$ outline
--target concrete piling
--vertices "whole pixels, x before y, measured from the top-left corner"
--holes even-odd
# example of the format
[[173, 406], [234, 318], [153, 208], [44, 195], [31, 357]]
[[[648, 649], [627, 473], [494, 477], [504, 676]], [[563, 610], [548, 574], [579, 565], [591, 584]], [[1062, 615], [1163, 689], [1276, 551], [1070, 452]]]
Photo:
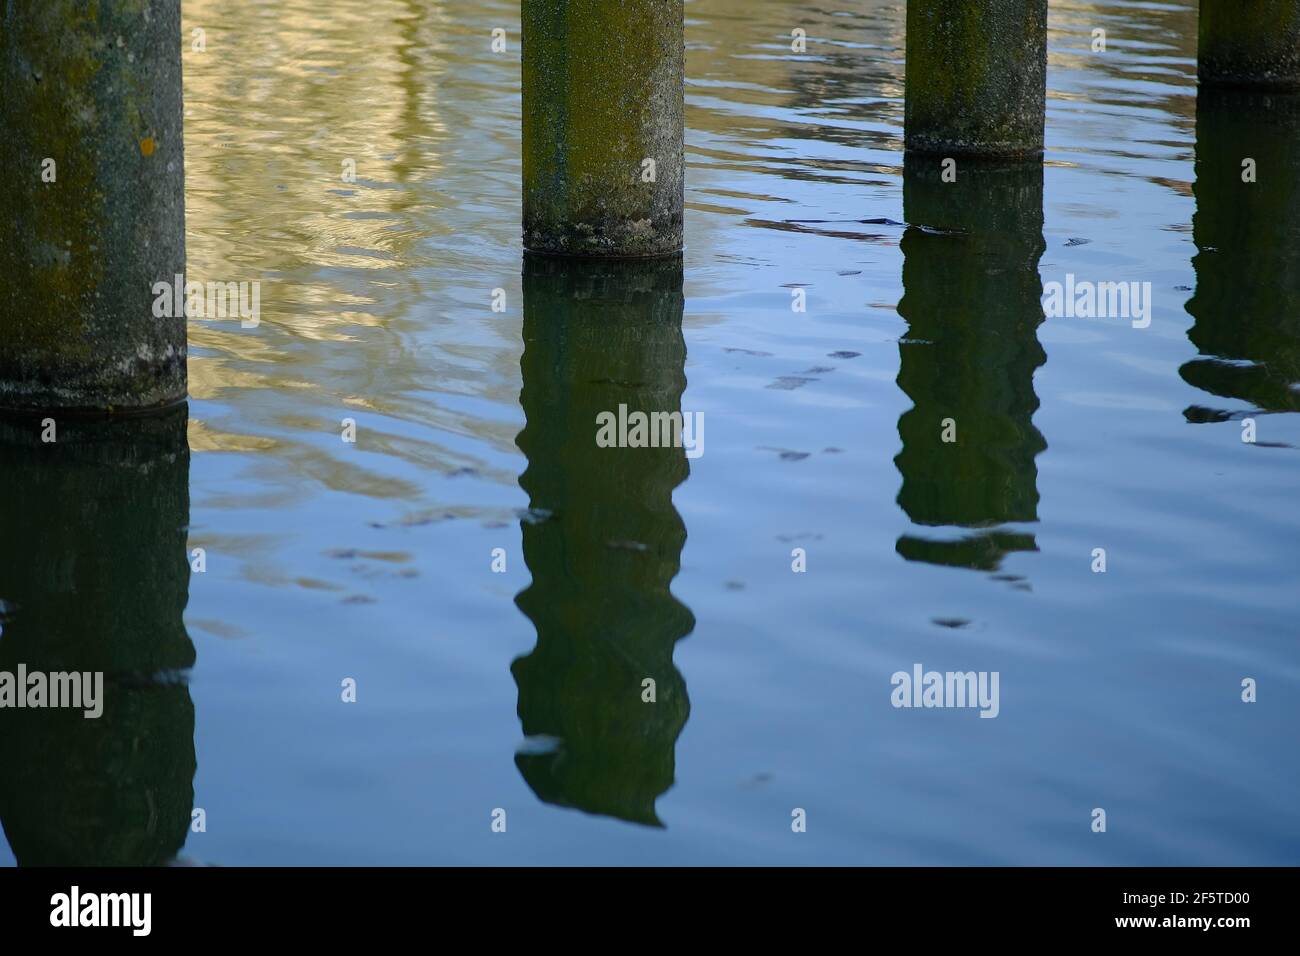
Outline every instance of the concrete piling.
[[676, 253], [682, 246], [684, 163], [683, 149], [684, 33], [683, 0], [522, 0], [523, 232], [525, 248], [534, 252], [586, 257], [643, 257]]
[[1201, 0], [1198, 25], [1198, 79], [1203, 85], [1245, 86], [1267, 89], [1300, 89], [1300, 0]]
[[6, 184], [0, 191], [0, 409], [103, 412], [146, 409], [178, 402], [186, 395], [186, 331], [184, 314], [155, 316], [153, 286], [185, 272], [180, 0], [103, 0], [90, 6], [79, 0], [15, 0], [5, 12], [0, 37], [0, 138], [5, 144]]
[[905, 110], [905, 149], [911, 153], [953, 156], [1030, 157], [1042, 154], [1045, 117], [1047, 0], [908, 0], [906, 22]]

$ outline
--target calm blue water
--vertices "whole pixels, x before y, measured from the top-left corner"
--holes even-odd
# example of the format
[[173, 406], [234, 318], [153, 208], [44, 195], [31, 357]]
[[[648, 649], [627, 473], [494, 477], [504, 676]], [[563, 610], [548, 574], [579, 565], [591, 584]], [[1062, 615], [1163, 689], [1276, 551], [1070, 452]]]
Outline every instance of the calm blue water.
[[[130, 672], [180, 672], [180, 680], [123, 682], [104, 726], [50, 718], [0, 740], [0, 859], [245, 864], [745, 863], [982, 864], [1293, 864], [1300, 862], [1297, 448], [1300, 436], [1300, 107], [1288, 99], [1196, 103], [1194, 4], [1052, 2], [1044, 168], [960, 172], [955, 189], [902, 159], [904, 2], [859, 2], [809, 10], [773, 0], [696, 0], [687, 4], [687, 250], [679, 266], [525, 266], [520, 249], [518, 4], [187, 0], [186, 26], [206, 28], [206, 51], [185, 54], [189, 267], [192, 278], [263, 282], [260, 327], [215, 318], [192, 323], [187, 443], [161, 425], [137, 457], [100, 449], [53, 469], [9, 438], [0, 569], [0, 660], [69, 645], [69, 659], [91, 660], [111, 638]], [[705, 453], [593, 448], [594, 413], [622, 403], [703, 413]], [[890, 676], [917, 663], [939, 671], [998, 671], [1001, 713], [892, 708]], [[1151, 321], [1042, 317], [1042, 283], [1079, 280], [1151, 283]], [[185, 549], [206, 549], [206, 571], [186, 576]], [[1240, 157], [1258, 159], [1258, 182], [1240, 184]], [[789, 53], [792, 28], [807, 30], [808, 53]], [[641, 703], [642, 677], [656, 678], [659, 702]], [[186, 832], [192, 807], [206, 811], [206, 832]], [[1107, 29], [1107, 53], [1090, 52], [1092, 27]], [[496, 26], [510, 34], [506, 54], [488, 50]], [[1244, 677], [1258, 681], [1258, 703], [1240, 701]], [[958, 442], [938, 440], [943, 418], [955, 418]], [[340, 440], [342, 418], [356, 420], [356, 444]], [[1090, 831], [1095, 807], [1107, 810], [1107, 833]], [[807, 832], [791, 832], [792, 809], [806, 810]]]

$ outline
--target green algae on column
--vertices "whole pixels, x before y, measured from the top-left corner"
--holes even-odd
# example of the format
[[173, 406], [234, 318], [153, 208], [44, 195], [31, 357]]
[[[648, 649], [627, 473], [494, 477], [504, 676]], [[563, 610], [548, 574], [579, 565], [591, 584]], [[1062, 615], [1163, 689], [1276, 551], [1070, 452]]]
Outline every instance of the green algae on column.
[[683, 177], [684, 20], [682, 0], [522, 0], [523, 246], [534, 252], [589, 257], [641, 257], [674, 253], [682, 247]]
[[1046, 43], [1047, 0], [908, 0], [906, 28], [905, 109], [905, 147], [909, 152], [950, 156], [1030, 157], [1042, 154], [1045, 113]]
[[155, 317], [153, 286], [185, 272], [180, 1], [171, 0], [10, 0], [0, 17], [0, 134], [5, 146], [6, 187], [0, 191], [0, 407], [25, 410], [98, 412], [141, 409], [174, 403], [186, 394], [186, 332], [184, 315]]
[[1280, 89], [1300, 89], [1300, 0], [1201, 0], [1198, 31], [1198, 74], [1200, 83]]

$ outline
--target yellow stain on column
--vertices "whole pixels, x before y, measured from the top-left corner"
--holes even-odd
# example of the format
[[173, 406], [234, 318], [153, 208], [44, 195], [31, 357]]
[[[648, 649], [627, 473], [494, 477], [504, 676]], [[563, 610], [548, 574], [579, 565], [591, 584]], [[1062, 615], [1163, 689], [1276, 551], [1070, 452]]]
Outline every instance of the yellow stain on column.
[[140, 141], [140, 149], [143, 156], [148, 157], [152, 155], [155, 149], [155, 143], [152, 137], [147, 137]]

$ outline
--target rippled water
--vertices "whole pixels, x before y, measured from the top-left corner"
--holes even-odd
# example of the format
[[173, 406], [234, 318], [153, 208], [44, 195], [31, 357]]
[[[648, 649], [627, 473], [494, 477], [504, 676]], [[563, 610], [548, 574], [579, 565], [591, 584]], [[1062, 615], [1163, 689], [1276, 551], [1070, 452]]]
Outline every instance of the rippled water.
[[[1045, 166], [960, 174], [954, 186], [902, 158], [903, 0], [803, 9], [773, 0], [696, 0], [687, 4], [687, 251], [679, 264], [525, 264], [520, 249], [518, 4], [186, 0], [186, 27], [205, 29], [206, 50], [184, 56], [190, 277], [263, 283], [259, 328], [219, 319], [192, 322], [188, 421], [160, 421], [127, 443], [66, 452], [57, 471], [7, 433], [0, 557], [0, 662], [117, 640], [117, 671], [181, 675], [133, 688], [103, 725], [46, 722], [0, 736], [0, 819], [18, 861], [281, 863], [1300, 863], [1297, 449], [1300, 445], [1300, 109], [1291, 98], [1196, 100], [1194, 4], [1052, 2]], [[621, 404], [704, 413], [704, 455], [594, 448], [592, 418]], [[890, 674], [925, 668], [1000, 672], [1001, 714], [892, 708]], [[1042, 287], [1065, 278], [1152, 283], [1152, 321], [1042, 317]], [[206, 571], [186, 576], [185, 547], [206, 549]], [[1242, 191], [1240, 156], [1259, 159], [1259, 181]], [[941, 443], [938, 421], [955, 418], [960, 441]], [[1258, 704], [1240, 702], [1242, 678], [1258, 680]], [[656, 677], [658, 703], [640, 702], [642, 677]], [[206, 832], [186, 832], [192, 806], [206, 811]], [[1107, 809], [1108, 833], [1090, 832], [1092, 808]], [[506, 54], [488, 49], [496, 26], [510, 33]], [[789, 52], [794, 27], [807, 30], [808, 53]], [[1094, 26], [1108, 32], [1107, 53], [1089, 51]], [[507, 834], [490, 832], [493, 809], [508, 812]], [[790, 832], [794, 807], [807, 810], [807, 833]], [[341, 419], [357, 422], [356, 444], [340, 441]], [[339, 701], [344, 678], [356, 680], [357, 703]], [[1093, 549], [1106, 549], [1107, 573], [1092, 574]]]

